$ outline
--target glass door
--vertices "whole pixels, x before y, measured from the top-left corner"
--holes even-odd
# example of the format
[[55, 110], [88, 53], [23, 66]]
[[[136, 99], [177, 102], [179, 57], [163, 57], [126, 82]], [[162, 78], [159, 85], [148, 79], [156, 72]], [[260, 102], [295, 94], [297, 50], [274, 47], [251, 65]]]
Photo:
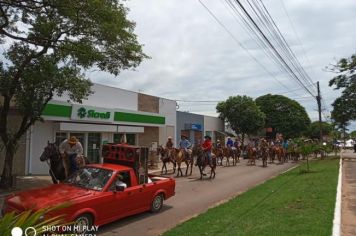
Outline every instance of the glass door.
[[100, 151], [101, 137], [101, 133], [88, 133], [88, 137], [87, 156], [88, 160], [89, 158], [90, 163], [99, 163], [100, 157]]

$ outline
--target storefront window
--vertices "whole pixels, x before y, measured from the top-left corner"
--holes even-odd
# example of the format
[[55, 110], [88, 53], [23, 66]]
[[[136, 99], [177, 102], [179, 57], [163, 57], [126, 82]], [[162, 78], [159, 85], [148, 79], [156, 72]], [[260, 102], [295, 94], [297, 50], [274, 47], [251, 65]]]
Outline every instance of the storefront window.
[[[127, 144], [132, 145], [136, 145], [136, 134], [126, 134], [126, 138]], [[116, 143], [122, 143], [123, 139], [123, 135], [125, 134], [121, 133], [117, 133], [115, 134], [114, 135], [113, 142]]]
[[55, 141], [55, 143], [58, 147], [66, 138], [67, 140], [67, 133], [63, 132], [56, 132]]

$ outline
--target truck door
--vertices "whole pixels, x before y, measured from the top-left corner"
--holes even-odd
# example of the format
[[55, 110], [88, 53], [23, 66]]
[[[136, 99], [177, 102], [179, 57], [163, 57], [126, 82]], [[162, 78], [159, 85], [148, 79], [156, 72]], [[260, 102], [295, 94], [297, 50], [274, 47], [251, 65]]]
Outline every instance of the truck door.
[[[123, 215], [127, 215], [140, 209], [140, 205], [139, 200], [142, 189], [142, 186], [137, 185], [135, 186], [131, 186], [130, 171], [123, 171], [117, 174], [116, 180], [110, 188], [113, 193], [112, 202], [110, 203], [111, 207], [110, 210], [113, 217], [123, 214]], [[124, 191], [120, 192], [114, 192], [116, 183], [122, 183], [126, 184]]]

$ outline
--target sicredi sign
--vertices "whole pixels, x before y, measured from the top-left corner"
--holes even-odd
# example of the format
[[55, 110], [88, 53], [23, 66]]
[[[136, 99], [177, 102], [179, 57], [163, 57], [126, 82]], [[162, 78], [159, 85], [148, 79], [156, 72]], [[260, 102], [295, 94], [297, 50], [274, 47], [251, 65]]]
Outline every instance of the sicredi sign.
[[108, 109], [95, 107], [79, 105], [72, 105], [72, 109], [71, 118], [72, 120], [93, 121], [97, 122], [112, 123], [114, 119], [114, 113], [112, 110]]

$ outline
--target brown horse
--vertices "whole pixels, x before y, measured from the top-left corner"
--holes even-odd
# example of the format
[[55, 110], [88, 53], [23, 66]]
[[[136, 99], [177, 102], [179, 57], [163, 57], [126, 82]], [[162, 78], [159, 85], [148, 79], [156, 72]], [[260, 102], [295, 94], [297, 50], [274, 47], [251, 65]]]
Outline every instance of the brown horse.
[[178, 177], [180, 173], [182, 177], [183, 175], [181, 168], [181, 164], [184, 162], [186, 165], [186, 171], [185, 175], [187, 176], [189, 168], [190, 168], [190, 176], [192, 173], [193, 159], [191, 153], [190, 155], [190, 150], [186, 151], [183, 149], [173, 149], [173, 153], [172, 154], [176, 164], [178, 168], [177, 171], [177, 177]]
[[253, 147], [249, 145], [247, 147], [247, 156], [249, 160], [248, 159], [248, 164], [253, 165], [255, 165], [255, 161], [257, 153], [257, 152], [256, 148]]
[[268, 150], [269, 160], [270, 158], [270, 163], [274, 163], [275, 157], [276, 155], [275, 146], [271, 145], [272, 146], [269, 146]]
[[213, 148], [212, 151], [214, 153], [218, 160], [217, 163], [218, 165], [222, 166], [224, 156], [224, 152], [223, 148]]
[[276, 146], [275, 148], [275, 152], [279, 162], [281, 164], [285, 162], [285, 150], [280, 146]]
[[268, 150], [268, 144], [266, 140], [262, 140], [260, 148], [260, 152], [263, 164], [263, 167], [267, 167], [267, 163], [268, 153], [269, 155]]
[[176, 167], [176, 163], [173, 157], [172, 152], [173, 154], [173, 149], [164, 148], [163, 146], [159, 146], [157, 149], [157, 155], [160, 155], [161, 160], [163, 164], [162, 166], [161, 173], [162, 175], [164, 171], [165, 168], [165, 174], [167, 174], [167, 163], [170, 163], [170, 161], [173, 165], [173, 174], [175, 173]]
[[216, 173], [215, 171], [217, 163], [216, 155], [212, 153], [212, 160], [211, 164], [209, 163], [207, 153], [203, 150], [201, 146], [197, 146], [193, 148], [193, 152], [192, 155], [197, 157], [196, 164], [198, 166], [200, 173], [200, 179], [202, 179], [204, 174], [202, 173], [206, 166], [209, 166], [211, 170], [210, 173], [210, 179], [213, 178], [215, 178]]

